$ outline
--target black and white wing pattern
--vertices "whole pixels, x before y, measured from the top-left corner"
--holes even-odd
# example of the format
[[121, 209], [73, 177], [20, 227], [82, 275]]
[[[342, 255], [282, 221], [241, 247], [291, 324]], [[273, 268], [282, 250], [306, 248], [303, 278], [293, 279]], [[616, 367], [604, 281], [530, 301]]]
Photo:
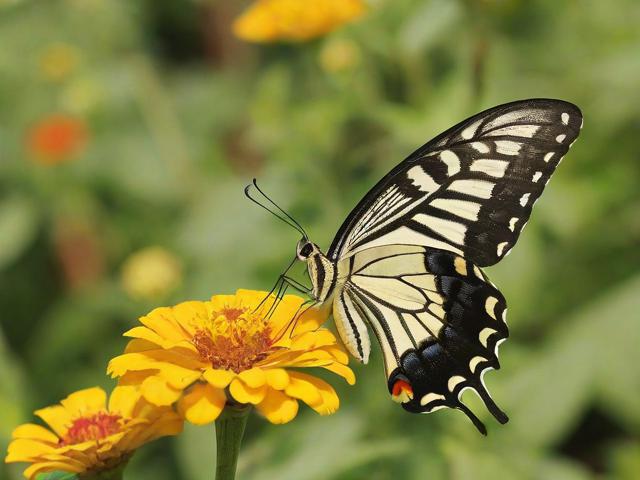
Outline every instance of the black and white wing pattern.
[[582, 125], [582, 114], [576, 106], [560, 100], [532, 99], [498, 106], [469, 118], [435, 138], [409, 156], [380, 181], [355, 208], [343, 224], [328, 252], [329, 259], [336, 265], [341, 287], [335, 290], [333, 314], [340, 334], [349, 352], [363, 362], [367, 361], [370, 347], [367, 326], [373, 330], [382, 348], [390, 393], [407, 411], [428, 413], [446, 406], [464, 411], [482, 433], [486, 433], [484, 426], [460, 400], [461, 393], [468, 388], [476, 392], [497, 420], [504, 424], [508, 418], [494, 403], [484, 385], [483, 376], [488, 370], [499, 368], [497, 347], [508, 336], [505, 299], [479, 268], [499, 262], [515, 244], [531, 213], [532, 208], [559, 163], [577, 137]]
[[582, 124], [582, 114], [574, 104], [558, 100], [533, 99], [515, 102], [495, 107], [469, 118], [438, 136], [413, 153], [386, 176], [367, 194], [346, 219], [329, 249], [328, 257], [335, 261], [371, 247], [396, 244], [419, 245], [446, 250], [460, 255], [479, 266], [494, 265], [509, 252], [529, 218], [534, 203], [539, 197], [553, 172], [578, 135]]
[[504, 423], [509, 419], [492, 400], [484, 384], [483, 376], [489, 369], [499, 369], [497, 346], [508, 337], [508, 330], [505, 321], [506, 303], [502, 295], [487, 279], [478, 267], [452, 252], [418, 246], [394, 245], [371, 248], [348, 257], [350, 277], [334, 300], [333, 309], [334, 318], [345, 344], [352, 354], [363, 361], [367, 360], [369, 348], [366, 325], [370, 326], [380, 343], [384, 358], [389, 391], [393, 399], [412, 412], [427, 413], [446, 407], [462, 410], [482, 433], [487, 433], [484, 425], [459, 399], [465, 388], [474, 390], [499, 422]]

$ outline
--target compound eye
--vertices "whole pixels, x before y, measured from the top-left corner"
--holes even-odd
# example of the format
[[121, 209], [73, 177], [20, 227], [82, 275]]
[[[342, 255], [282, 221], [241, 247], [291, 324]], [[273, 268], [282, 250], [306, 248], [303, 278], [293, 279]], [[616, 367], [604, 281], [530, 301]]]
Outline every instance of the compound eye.
[[311, 243], [306, 243], [300, 250], [300, 256], [306, 258], [312, 253], [313, 249]]

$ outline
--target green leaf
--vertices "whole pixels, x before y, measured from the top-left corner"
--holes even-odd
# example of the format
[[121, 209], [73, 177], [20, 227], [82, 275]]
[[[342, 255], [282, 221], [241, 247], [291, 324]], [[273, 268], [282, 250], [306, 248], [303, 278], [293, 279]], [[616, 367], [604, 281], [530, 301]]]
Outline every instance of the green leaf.
[[0, 204], [0, 247], [0, 268], [2, 268], [16, 259], [28, 246], [36, 234], [38, 222], [38, 213], [33, 203], [26, 198], [21, 196], [14, 196], [4, 200]]
[[77, 474], [72, 473], [59, 471], [49, 472], [41, 474], [37, 476], [37, 480], [77, 480], [78, 478]]

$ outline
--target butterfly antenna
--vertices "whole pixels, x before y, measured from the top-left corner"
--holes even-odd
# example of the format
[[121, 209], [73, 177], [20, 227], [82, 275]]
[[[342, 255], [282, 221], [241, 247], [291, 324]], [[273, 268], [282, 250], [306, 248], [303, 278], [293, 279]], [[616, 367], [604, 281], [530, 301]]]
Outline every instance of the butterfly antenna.
[[305, 238], [309, 238], [307, 234], [303, 227], [289, 214], [277, 204], [267, 195], [264, 192], [257, 184], [257, 179], [254, 178], [252, 182], [253, 185], [264, 198], [280, 212], [294, 224], [297, 228], [304, 236]]
[[283, 222], [296, 230], [304, 236], [307, 237], [306, 232], [296, 223], [290, 222], [287, 218], [283, 217], [250, 195], [252, 194], [249, 193], [252, 185], [247, 185], [244, 190], [245, 195], [248, 199], [254, 203], [267, 211]]

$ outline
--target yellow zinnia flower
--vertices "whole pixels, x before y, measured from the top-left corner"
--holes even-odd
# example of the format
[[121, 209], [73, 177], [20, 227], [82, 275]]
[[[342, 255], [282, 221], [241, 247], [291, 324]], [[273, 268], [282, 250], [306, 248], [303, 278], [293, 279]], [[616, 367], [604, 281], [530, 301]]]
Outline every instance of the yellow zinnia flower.
[[354, 374], [347, 365], [348, 357], [329, 330], [319, 327], [327, 315], [316, 309], [309, 309], [294, 322], [292, 321], [302, 305], [302, 298], [286, 294], [272, 314], [267, 314], [274, 299], [272, 295], [265, 303], [266, 292], [238, 290], [235, 295], [215, 295], [208, 301], [189, 301], [170, 307], [158, 308], [140, 319], [143, 325], [130, 330], [124, 335], [135, 338], [129, 342], [124, 354], [111, 360], [107, 371], [114, 377], [121, 377], [120, 384], [139, 385], [142, 395], [150, 402], [160, 406], [167, 406], [177, 402], [178, 412], [193, 424], [204, 424], [215, 421], [227, 403], [254, 405], [271, 423], [287, 423], [297, 415], [299, 399], [321, 414], [331, 414], [339, 407], [339, 400], [333, 388], [323, 380], [290, 368], [321, 367], [342, 376], [351, 384], [355, 383]]
[[170, 408], [153, 406], [141, 398], [134, 387], [119, 386], [114, 389], [107, 404], [107, 394], [99, 387], [90, 388], [73, 393], [56, 405], [39, 410], [34, 413], [49, 425], [50, 429], [34, 424], [23, 424], [13, 431], [5, 462], [27, 462], [33, 464], [24, 471], [25, 478], [34, 479], [40, 472], [63, 471], [84, 474], [90, 474], [117, 468], [127, 461], [135, 450], [143, 444], [162, 436], [179, 434], [182, 429], [183, 420]]
[[365, 3], [361, 0], [257, 0], [233, 24], [234, 33], [240, 38], [251, 42], [296, 41], [303, 41], [321, 36], [362, 15], [365, 10]]

